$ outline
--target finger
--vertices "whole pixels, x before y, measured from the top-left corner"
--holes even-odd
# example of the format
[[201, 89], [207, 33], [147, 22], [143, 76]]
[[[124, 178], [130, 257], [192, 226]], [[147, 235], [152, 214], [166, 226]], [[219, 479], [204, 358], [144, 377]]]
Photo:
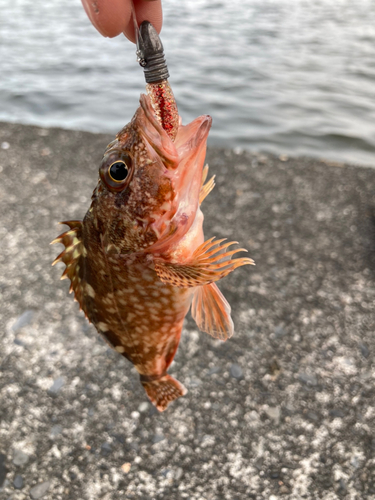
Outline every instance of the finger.
[[131, 4], [130, 0], [81, 0], [84, 8], [90, 20], [96, 29], [105, 37], [114, 37], [120, 34], [124, 30], [124, 26], [128, 26], [131, 18]]
[[[161, 0], [134, 0], [134, 4], [137, 22], [139, 26], [144, 20], [148, 20], [154, 26], [158, 33], [160, 33], [162, 27], [162, 23], [163, 19], [162, 12]], [[135, 37], [133, 20], [130, 18], [123, 31], [126, 37], [133, 42], [136, 42]]]

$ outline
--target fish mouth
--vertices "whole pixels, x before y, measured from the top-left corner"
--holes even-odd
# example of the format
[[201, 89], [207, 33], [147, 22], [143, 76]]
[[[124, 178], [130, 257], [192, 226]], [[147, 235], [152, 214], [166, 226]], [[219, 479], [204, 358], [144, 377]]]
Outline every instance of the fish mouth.
[[194, 222], [199, 206], [199, 195], [201, 186], [202, 174], [206, 152], [208, 134], [212, 123], [212, 118], [208, 115], [203, 115], [186, 125], [180, 123], [176, 137], [173, 142], [158, 121], [148, 96], [142, 95], [140, 100], [141, 106], [137, 118], [138, 129], [143, 137], [151, 159], [159, 164], [161, 174], [170, 178], [173, 186], [174, 198], [170, 209], [151, 224], [152, 228], [158, 236], [158, 241], [146, 250], [163, 253], [177, 242], [187, 233]]
[[199, 205], [199, 194], [201, 186], [202, 174], [206, 152], [206, 143], [208, 135], [212, 122], [212, 118], [208, 115], [202, 115], [188, 125], [179, 127], [175, 143], [179, 159], [179, 164], [176, 170], [173, 174], [174, 188], [178, 201], [179, 211], [189, 216], [194, 215]]

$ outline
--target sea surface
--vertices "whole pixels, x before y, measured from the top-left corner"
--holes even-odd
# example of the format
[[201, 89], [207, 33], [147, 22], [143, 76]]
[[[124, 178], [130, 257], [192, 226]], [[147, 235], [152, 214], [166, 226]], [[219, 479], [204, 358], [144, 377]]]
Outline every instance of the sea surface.
[[[211, 145], [250, 149], [292, 156], [303, 155], [375, 166], [375, 1], [368, 0], [164, 0], [164, 27], [161, 35], [171, 76], [170, 80], [185, 124], [201, 114], [210, 114], [214, 119], [209, 141]], [[106, 40], [91, 26], [78, 0], [0, 0], [0, 120], [32, 124], [115, 133], [132, 117], [144, 86], [143, 72], [136, 62], [134, 46], [122, 36]]]

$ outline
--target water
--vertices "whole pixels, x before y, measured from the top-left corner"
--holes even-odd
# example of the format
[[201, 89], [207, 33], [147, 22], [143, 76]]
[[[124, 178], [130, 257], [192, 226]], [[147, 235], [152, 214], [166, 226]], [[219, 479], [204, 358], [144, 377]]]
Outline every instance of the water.
[[[164, 24], [162, 36], [171, 75], [171, 81], [184, 123], [201, 114], [211, 114], [214, 120], [209, 142], [213, 145], [251, 149], [295, 156], [306, 155], [375, 166], [375, 3], [370, 0], [229, 0], [164, 0]], [[102, 38], [89, 23], [79, 1], [0, 0], [1, 17], [0, 26], [0, 120], [114, 133], [130, 119], [136, 108], [140, 92], [144, 89], [143, 73], [135, 61], [134, 47], [122, 36], [110, 40]]]

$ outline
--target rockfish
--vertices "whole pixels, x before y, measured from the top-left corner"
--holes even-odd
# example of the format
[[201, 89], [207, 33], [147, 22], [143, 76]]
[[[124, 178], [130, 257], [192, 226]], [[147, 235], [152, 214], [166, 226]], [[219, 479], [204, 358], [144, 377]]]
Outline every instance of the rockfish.
[[233, 335], [233, 326], [229, 305], [215, 283], [238, 267], [254, 262], [248, 258], [231, 258], [234, 254], [244, 249], [227, 250], [234, 243], [214, 238], [204, 241], [201, 205], [214, 186], [214, 177], [205, 183], [209, 167], [204, 165], [207, 138], [212, 121], [210, 116], [203, 115], [184, 127], [181, 123], [173, 94], [165, 75], [159, 68], [155, 75], [146, 64], [151, 52], [163, 47], [151, 24], [146, 22], [140, 26], [143, 34], [145, 70], [148, 95], [141, 95], [139, 107], [130, 123], [121, 130], [107, 148], [100, 166], [98, 183], [93, 193], [91, 205], [83, 220], [63, 222], [71, 228], [52, 242], [61, 243], [66, 247], [54, 262], [62, 261], [67, 265], [62, 278], [68, 277], [76, 299], [88, 319], [115, 350], [131, 361], [139, 373], [141, 383], [151, 401], [159, 411], [165, 410], [170, 402], [186, 393], [185, 387], [167, 373], [179, 344], [183, 321], [190, 307], [198, 328], [223, 341]]

